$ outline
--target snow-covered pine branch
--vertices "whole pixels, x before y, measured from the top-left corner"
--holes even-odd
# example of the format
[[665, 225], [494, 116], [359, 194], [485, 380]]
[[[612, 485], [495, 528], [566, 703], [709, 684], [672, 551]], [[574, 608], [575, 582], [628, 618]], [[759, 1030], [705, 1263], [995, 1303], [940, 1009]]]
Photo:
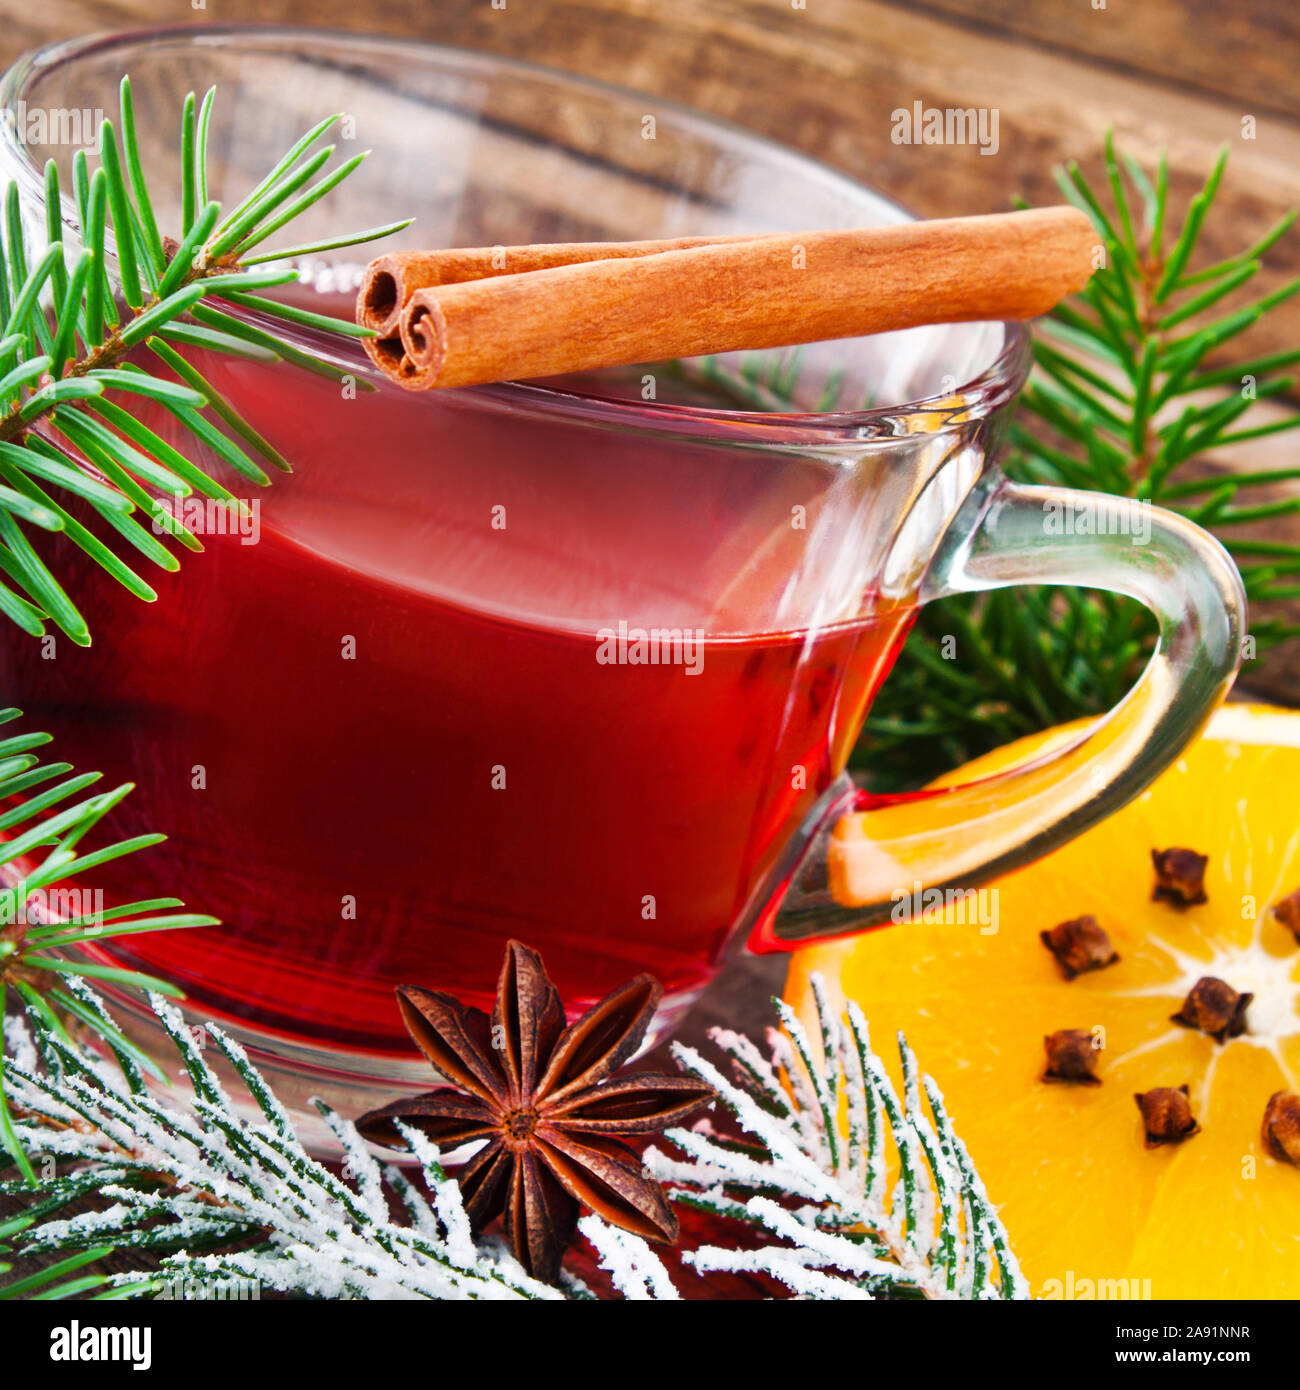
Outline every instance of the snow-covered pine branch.
[[[649, 1150], [646, 1163], [675, 1201], [747, 1223], [776, 1242], [742, 1250], [712, 1244], [684, 1255], [698, 1271], [761, 1272], [785, 1285], [797, 1297], [823, 1299], [911, 1293], [931, 1298], [1026, 1298], [1029, 1293], [1000, 1218], [951, 1124], [936, 1083], [921, 1073], [902, 1033], [898, 1038], [904, 1087], [901, 1099], [870, 1042], [866, 1019], [852, 1002], [844, 1020], [831, 1011], [822, 979], [813, 977], [818, 1046], [788, 1005], [776, 1000], [784, 1031], [771, 1035], [771, 1058], [764, 1058], [749, 1040], [726, 1030], [713, 1029], [711, 1037], [726, 1056], [735, 1081], [689, 1046], [672, 1049], [682, 1067], [713, 1084], [744, 1137], [718, 1133], [709, 1121], [665, 1134], [678, 1153]], [[891, 1185], [885, 1133], [892, 1137], [897, 1170]]]
[[[381, 1170], [348, 1120], [323, 1110], [343, 1145], [354, 1181], [347, 1183], [306, 1153], [287, 1116], [239, 1046], [210, 1024], [206, 1030], [261, 1108], [264, 1123], [242, 1119], [175, 1009], [157, 996], [150, 1001], [190, 1072], [192, 1114], [163, 1106], [131, 1076], [92, 1053], [42, 1032], [44, 1018], [30, 1018], [28, 1046], [14, 1046], [4, 1074], [18, 1136], [30, 1157], [49, 1155], [74, 1169], [43, 1185], [24, 1215], [41, 1218], [15, 1239], [16, 1255], [130, 1248], [155, 1250], [163, 1256], [157, 1276], [126, 1275], [103, 1279], [103, 1291], [165, 1296], [179, 1286], [187, 1297], [229, 1297], [231, 1287], [283, 1290], [310, 1297], [349, 1299], [561, 1299], [564, 1293], [530, 1279], [497, 1241], [472, 1242], [457, 1189], [445, 1178], [435, 1146], [424, 1144], [419, 1155], [434, 1202], [432, 1208], [405, 1175]], [[413, 1219], [401, 1225], [389, 1216], [385, 1189], [396, 1191]], [[58, 1214], [69, 1202], [98, 1196], [106, 1205], [71, 1217]], [[17, 1179], [0, 1187], [9, 1196], [30, 1194]], [[28, 1065], [39, 1053], [54, 1063], [39, 1071]]]
[[[95, 1290], [99, 1297], [229, 1298], [250, 1287], [334, 1299], [594, 1299], [591, 1289], [566, 1270], [555, 1288], [528, 1278], [500, 1238], [472, 1235], [459, 1192], [435, 1145], [414, 1130], [406, 1134], [424, 1177], [376, 1161], [350, 1121], [319, 1105], [345, 1156], [342, 1178], [307, 1154], [289, 1116], [238, 1044], [212, 1024], [205, 1031], [261, 1111], [257, 1123], [243, 1117], [174, 1006], [156, 995], [150, 1001], [189, 1074], [188, 1110], [160, 1102], [129, 1054], [108, 1058], [77, 1043], [38, 1009], [6, 1019], [4, 1082], [25, 1154], [48, 1169], [38, 1190], [13, 1177], [0, 1192], [27, 1200], [20, 1220], [0, 1228], [0, 1257], [57, 1252], [64, 1257], [39, 1289], [45, 1297]], [[714, 1030], [735, 1081], [688, 1046], [674, 1048], [682, 1065], [715, 1086], [736, 1132], [720, 1133], [707, 1122], [667, 1134], [678, 1154], [649, 1150], [646, 1163], [678, 1201], [745, 1223], [746, 1250], [711, 1244], [682, 1256], [698, 1271], [762, 1272], [804, 1299], [859, 1299], [894, 1293], [939, 1298], [1025, 1297], [1027, 1292], [1000, 1219], [949, 1120], [940, 1093], [899, 1037], [904, 1086], [901, 1098], [869, 1043], [866, 1021], [852, 1004], [845, 1019], [834, 1016], [817, 979], [818, 1025], [812, 1038], [788, 1006], [777, 1002], [782, 1028], [769, 1033], [769, 1056], [740, 1034]], [[673, 1301], [681, 1296], [659, 1254], [645, 1241], [588, 1214], [579, 1231], [621, 1298]], [[113, 1249], [147, 1250], [161, 1259], [158, 1273], [113, 1276], [78, 1274]], [[101, 998], [79, 983], [80, 1003], [114, 1027]], [[88, 1197], [98, 1199], [94, 1211], [65, 1212]], [[890, 1182], [889, 1135], [899, 1169]]]

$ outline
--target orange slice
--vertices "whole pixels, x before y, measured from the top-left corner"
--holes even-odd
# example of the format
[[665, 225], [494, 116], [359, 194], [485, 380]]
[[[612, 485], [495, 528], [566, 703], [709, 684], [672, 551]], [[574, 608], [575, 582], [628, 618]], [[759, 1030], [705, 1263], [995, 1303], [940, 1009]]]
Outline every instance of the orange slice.
[[[1300, 713], [1237, 704], [1218, 711], [1201, 739], [1136, 802], [1042, 861], [986, 886], [978, 900], [920, 913], [922, 918], [841, 942], [810, 946], [793, 956], [786, 996], [811, 1023], [810, 972], [822, 972], [834, 997], [859, 1001], [886, 1058], [893, 1030], [902, 1029], [939, 1087], [996, 1204], [1037, 1297], [1300, 1298], [1300, 1168], [1271, 1157], [1260, 1130], [1272, 1093], [1300, 1091], [1300, 944], [1269, 909], [1300, 886], [1300, 823], [1293, 790], [1300, 785]], [[1210, 975], [1254, 996], [1246, 1010], [1247, 1032], [1222, 1042], [1171, 1021], [1193, 984]], [[1038, 934], [1082, 914], [1094, 914], [1120, 955], [1117, 963], [1067, 979]], [[1045, 1037], [1062, 1029], [1100, 1030], [1099, 1086], [1044, 1083]], [[1153, 899], [1152, 849], [1190, 848], [1208, 856], [1205, 904], [1180, 907]], [[1181, 1142], [1148, 1149], [1135, 1093], [1186, 1084], [1199, 1132]], [[963, 769], [962, 781], [1023, 760], [1060, 730], [1012, 744]]]

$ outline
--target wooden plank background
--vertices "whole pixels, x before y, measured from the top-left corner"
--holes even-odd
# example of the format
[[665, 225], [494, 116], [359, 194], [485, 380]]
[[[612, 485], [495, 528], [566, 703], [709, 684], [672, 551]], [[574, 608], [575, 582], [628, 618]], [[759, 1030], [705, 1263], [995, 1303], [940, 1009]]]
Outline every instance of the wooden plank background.
[[[1285, 209], [1300, 204], [1300, 6], [1289, 0], [1257, 0], [1244, 7], [1222, 7], [1217, 0], [1107, 0], [1096, 10], [1085, 0], [935, 0], [925, 4], [854, 0], [507, 0], [501, 10], [486, 0], [394, 0], [381, 7], [359, 7], [351, 0], [170, 0], [53, 0], [11, 14], [0, 43], [0, 59], [9, 60], [24, 48], [100, 28], [195, 22], [291, 22], [392, 33], [452, 43], [552, 64], [693, 105], [763, 132], [881, 187], [923, 215], [1002, 210], [1017, 191], [1038, 202], [1056, 199], [1050, 169], [1070, 157], [1096, 173], [1102, 134], [1111, 126], [1134, 156], [1147, 161], [1162, 144], [1170, 151], [1172, 191], [1181, 201], [1197, 188], [1222, 143], [1232, 148], [1220, 212], [1207, 231], [1202, 258], [1216, 258], [1250, 243]], [[993, 107], [999, 111], [1000, 149], [992, 158], [969, 146], [908, 146], [891, 143], [891, 112], [917, 100], [931, 106]], [[1300, 338], [1299, 301], [1257, 330], [1257, 346], [1292, 345]], [[1261, 283], [1276, 285], [1300, 273], [1299, 234], [1274, 250]], [[1245, 117], [1254, 117], [1253, 136], [1242, 135]]]

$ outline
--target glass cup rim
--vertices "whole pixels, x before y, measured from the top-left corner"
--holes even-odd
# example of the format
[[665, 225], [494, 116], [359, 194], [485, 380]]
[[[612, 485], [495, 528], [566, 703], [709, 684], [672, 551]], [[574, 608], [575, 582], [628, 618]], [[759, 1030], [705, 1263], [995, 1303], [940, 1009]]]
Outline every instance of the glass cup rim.
[[[1031, 358], [1029, 326], [1024, 322], [1002, 321], [1002, 347], [982, 370], [950, 391], [892, 405], [847, 411], [762, 411], [613, 398], [520, 380], [460, 389], [447, 393], [527, 414], [576, 416], [607, 427], [694, 434], [700, 429], [724, 432], [732, 425], [752, 443], [780, 444], [891, 439], [914, 433], [916, 417], [924, 416], [926, 433], [940, 433], [956, 424], [954, 419], [935, 424], [934, 416], [945, 413], [965, 423], [986, 418], [1015, 398], [1027, 376]], [[111, 31], [61, 40], [24, 52], [0, 76], [0, 112], [14, 111], [37, 75], [108, 49], [137, 47], [165, 39], [215, 46], [254, 38], [264, 43], [282, 41], [289, 58], [304, 41], [344, 45], [353, 52], [391, 46], [417, 48], [455, 65], [535, 74], [556, 83], [623, 100], [639, 94], [620, 85], [527, 60], [396, 35], [277, 24], [172, 24]], [[653, 97], [657, 106], [705, 133], [722, 133], [810, 170], [856, 194], [868, 193], [884, 205], [910, 218], [904, 206], [820, 160], [738, 124], [667, 98]], [[44, 197], [43, 174], [30, 157], [16, 120], [0, 120], [0, 170], [30, 197]], [[106, 231], [108, 259], [116, 260], [110, 227]], [[378, 379], [383, 375], [366, 359], [363, 370]]]

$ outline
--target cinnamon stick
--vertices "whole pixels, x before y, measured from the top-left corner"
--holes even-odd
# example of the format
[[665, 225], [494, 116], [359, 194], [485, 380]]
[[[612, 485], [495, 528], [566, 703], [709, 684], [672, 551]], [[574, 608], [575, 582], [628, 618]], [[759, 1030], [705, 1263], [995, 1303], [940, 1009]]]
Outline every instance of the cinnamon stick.
[[[1032, 318], [1084, 286], [1092, 271], [1097, 235], [1085, 215], [1070, 206], [846, 231], [835, 230], [709, 241], [697, 246], [596, 259], [413, 289], [400, 316], [401, 357], [378, 361], [401, 385], [417, 390], [568, 373], [600, 367], [856, 336], [931, 323]], [[542, 260], [546, 247], [526, 248]]]
[[412, 294], [419, 289], [606, 259], [633, 257], [754, 237], [710, 236], [624, 242], [561, 243], [396, 252], [374, 259], [366, 268], [357, 298], [356, 321], [375, 332], [378, 337], [363, 341], [373, 361], [389, 372], [401, 374], [400, 320]]

